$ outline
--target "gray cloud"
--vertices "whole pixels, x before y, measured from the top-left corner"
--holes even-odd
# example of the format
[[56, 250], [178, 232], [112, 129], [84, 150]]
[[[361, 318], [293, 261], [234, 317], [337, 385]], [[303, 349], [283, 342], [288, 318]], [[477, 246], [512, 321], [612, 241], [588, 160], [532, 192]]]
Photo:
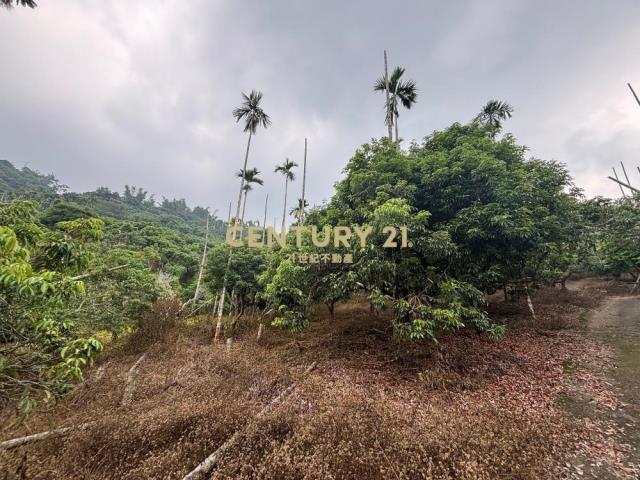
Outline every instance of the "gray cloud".
[[[304, 136], [309, 137], [309, 195], [312, 204], [328, 199], [345, 163], [360, 144], [385, 133], [382, 95], [372, 93], [372, 82], [381, 74], [382, 50], [388, 48], [392, 65], [402, 64], [421, 89], [416, 107], [400, 114], [401, 136], [416, 140], [455, 121], [468, 121], [486, 100], [496, 97], [511, 102], [517, 111], [506, 127], [537, 156], [564, 161], [588, 194], [618, 195], [615, 185], [604, 178], [621, 159], [629, 166], [640, 164], [640, 108], [633, 103], [624, 83], [637, 81], [640, 90], [640, 67], [636, 66], [640, 34], [635, 24], [640, 8], [634, 0], [616, 2], [615, 8], [598, 1], [385, 2], [219, 1], [100, 1], [43, 0], [37, 10], [0, 11], [0, 65], [0, 158], [52, 173], [78, 191], [105, 185], [118, 190], [126, 183], [139, 185], [158, 195], [184, 197], [192, 204], [208, 205], [224, 213], [237, 188], [233, 173], [240, 169], [246, 138], [230, 114], [240, 100], [240, 92], [258, 88], [265, 93], [264, 107], [273, 119], [273, 127], [256, 135], [249, 164], [262, 170], [266, 185], [250, 195], [249, 217], [261, 218], [265, 193], [270, 195], [269, 223], [281, 212], [282, 182], [272, 169], [287, 156], [301, 162]], [[300, 185], [297, 181], [290, 201], [293, 205]]]

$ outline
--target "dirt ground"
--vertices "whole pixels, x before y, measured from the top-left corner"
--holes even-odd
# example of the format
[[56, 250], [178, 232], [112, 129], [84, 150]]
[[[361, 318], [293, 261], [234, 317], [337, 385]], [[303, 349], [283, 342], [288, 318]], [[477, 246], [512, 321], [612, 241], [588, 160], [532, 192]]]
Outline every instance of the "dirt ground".
[[[640, 476], [640, 472], [637, 468], [640, 463], [640, 296], [608, 296], [599, 308], [589, 314], [587, 327], [589, 336], [611, 347], [614, 357], [611, 366], [604, 372], [607, 384], [615, 392], [616, 400], [606, 409], [594, 408], [592, 399], [589, 394], [579, 387], [566, 397], [566, 408], [571, 414], [600, 424], [606, 438], [614, 437], [624, 447], [618, 461], [623, 470], [628, 470], [630, 474]], [[582, 464], [584, 476], [588, 478], [608, 479], [619, 478], [605, 465], [592, 461], [588, 458], [579, 458], [573, 461], [574, 465]], [[572, 289], [584, 288], [585, 282], [571, 284]]]
[[[256, 322], [246, 319], [229, 352], [224, 345], [211, 345], [211, 319], [192, 319], [145, 351], [131, 405], [120, 405], [128, 371], [144, 351], [126, 346], [110, 350], [74, 392], [18, 429], [2, 428], [1, 439], [44, 431], [49, 428], [95, 422], [90, 428], [0, 453], [0, 479], [180, 479], [236, 432], [240, 432], [238, 445], [226, 452], [206, 478], [245, 479], [483, 479], [638, 478], [637, 451], [631, 447], [638, 442], [638, 298], [610, 297], [602, 280], [571, 283], [572, 290], [544, 289], [534, 296], [537, 319], [532, 320], [525, 303], [490, 303], [490, 316], [508, 326], [507, 336], [497, 342], [468, 330], [442, 336], [438, 344], [402, 341], [392, 336], [388, 315], [372, 316], [365, 304], [350, 303], [339, 307], [333, 320], [320, 305], [308, 329], [296, 335], [267, 328], [261, 342], [255, 341]], [[296, 385], [291, 394], [267, 415], [256, 419], [258, 413], [290, 385]], [[313, 361], [317, 369], [304, 377], [303, 371]]]

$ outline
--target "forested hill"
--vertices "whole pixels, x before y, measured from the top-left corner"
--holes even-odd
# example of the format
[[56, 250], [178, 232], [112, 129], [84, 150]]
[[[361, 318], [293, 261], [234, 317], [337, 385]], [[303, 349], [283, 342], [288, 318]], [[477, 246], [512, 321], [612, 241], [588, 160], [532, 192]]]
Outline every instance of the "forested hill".
[[[111, 219], [123, 221], [137, 222], [169, 228], [185, 235], [193, 235], [202, 238], [207, 209], [197, 206], [191, 209], [183, 199], [164, 199], [160, 202], [156, 202], [153, 196], [141, 188], [125, 185], [123, 193], [114, 192], [105, 187], [100, 187], [96, 191], [80, 193], [68, 192], [68, 187], [59, 182], [53, 174], [44, 175], [27, 167], [18, 170], [8, 160], [0, 160], [0, 196], [5, 200], [17, 198], [38, 200], [41, 204], [40, 208], [43, 213], [42, 221], [51, 226], [59, 221], [82, 217], [96, 216], [107, 220]], [[212, 239], [224, 237], [224, 221], [213, 216], [210, 235]]]
[[43, 175], [24, 166], [21, 170], [15, 168], [9, 161], [0, 159], [0, 195], [6, 195], [12, 193], [18, 193], [40, 195], [54, 195], [61, 187], [53, 175]]
[[[54, 229], [59, 222], [91, 217], [97, 217], [104, 221], [104, 237], [100, 243], [103, 251], [96, 253], [96, 265], [118, 263], [115, 259], [107, 259], [107, 252], [118, 252], [119, 256], [133, 255], [144, 259], [145, 267], [156, 273], [167, 274], [175, 293], [187, 298], [192, 294], [205, 234], [205, 224], [208, 210], [202, 207], [189, 208], [184, 199], [165, 199], [158, 202], [142, 188], [125, 186], [122, 193], [114, 192], [105, 187], [100, 187], [96, 191], [80, 193], [71, 192], [52, 175], [43, 175], [26, 167], [18, 169], [5, 159], [0, 164], [0, 206], [12, 200], [36, 200], [38, 220], [44, 227]], [[213, 215], [210, 221], [209, 242], [213, 245], [224, 237], [226, 222]], [[121, 262], [131, 261], [122, 257]]]

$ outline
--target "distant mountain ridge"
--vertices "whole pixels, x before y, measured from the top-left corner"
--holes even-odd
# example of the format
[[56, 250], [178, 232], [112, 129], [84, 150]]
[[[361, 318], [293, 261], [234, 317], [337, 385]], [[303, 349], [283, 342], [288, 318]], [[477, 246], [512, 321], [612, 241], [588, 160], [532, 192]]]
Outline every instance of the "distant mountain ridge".
[[[126, 185], [122, 194], [103, 187], [91, 192], [69, 192], [67, 187], [59, 182], [53, 174], [44, 175], [27, 167], [17, 168], [7, 160], [0, 160], [0, 200], [9, 200], [15, 198], [32, 199], [40, 201], [47, 214], [49, 222], [67, 220], [69, 216], [95, 216], [122, 221], [139, 222], [169, 228], [185, 235], [202, 237], [204, 226], [208, 210], [199, 206], [190, 209], [183, 198], [170, 200], [165, 198], [157, 204], [151, 194], [141, 188]], [[224, 238], [225, 222], [214, 215], [210, 226], [213, 238]]]

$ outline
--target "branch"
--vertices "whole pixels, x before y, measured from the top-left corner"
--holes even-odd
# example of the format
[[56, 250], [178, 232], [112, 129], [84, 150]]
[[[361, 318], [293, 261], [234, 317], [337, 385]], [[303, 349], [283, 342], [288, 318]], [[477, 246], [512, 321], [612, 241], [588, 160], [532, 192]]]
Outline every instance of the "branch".
[[130, 369], [127, 375], [127, 380], [123, 397], [121, 403], [122, 407], [128, 405], [132, 400], [135, 388], [135, 382], [137, 375], [139, 366], [146, 356], [146, 352], [138, 359]]
[[12, 439], [0, 442], [0, 449], [12, 449], [27, 444], [43, 440], [47, 438], [64, 435], [74, 430], [82, 430], [95, 424], [97, 422], [88, 422], [80, 425], [61, 428], [49, 431]]
[[[191, 472], [185, 476], [182, 480], [199, 480], [212, 469], [223, 454], [231, 447], [238, 442], [246, 428], [237, 431], [225, 442]], [[262, 417], [269, 413], [274, 407], [292, 393], [297, 384], [293, 384], [286, 389], [277, 396], [266, 406], [259, 412], [255, 419]], [[304, 372], [305, 375], [312, 371], [318, 362], [313, 362]]]
[[[70, 280], [75, 281], [81, 280], [102, 272], [103, 271], [94, 271], [96, 272], [91, 272], [72, 277], [71, 278]], [[129, 264], [123, 264], [125, 265], [121, 265], [107, 269], [106, 272], [110, 272], [125, 268], [129, 266]]]
[[608, 176], [609, 179], [619, 184], [628, 188], [632, 191], [636, 193], [640, 193], [640, 190], [637, 189], [632, 186], [617, 179], [610, 176]]

